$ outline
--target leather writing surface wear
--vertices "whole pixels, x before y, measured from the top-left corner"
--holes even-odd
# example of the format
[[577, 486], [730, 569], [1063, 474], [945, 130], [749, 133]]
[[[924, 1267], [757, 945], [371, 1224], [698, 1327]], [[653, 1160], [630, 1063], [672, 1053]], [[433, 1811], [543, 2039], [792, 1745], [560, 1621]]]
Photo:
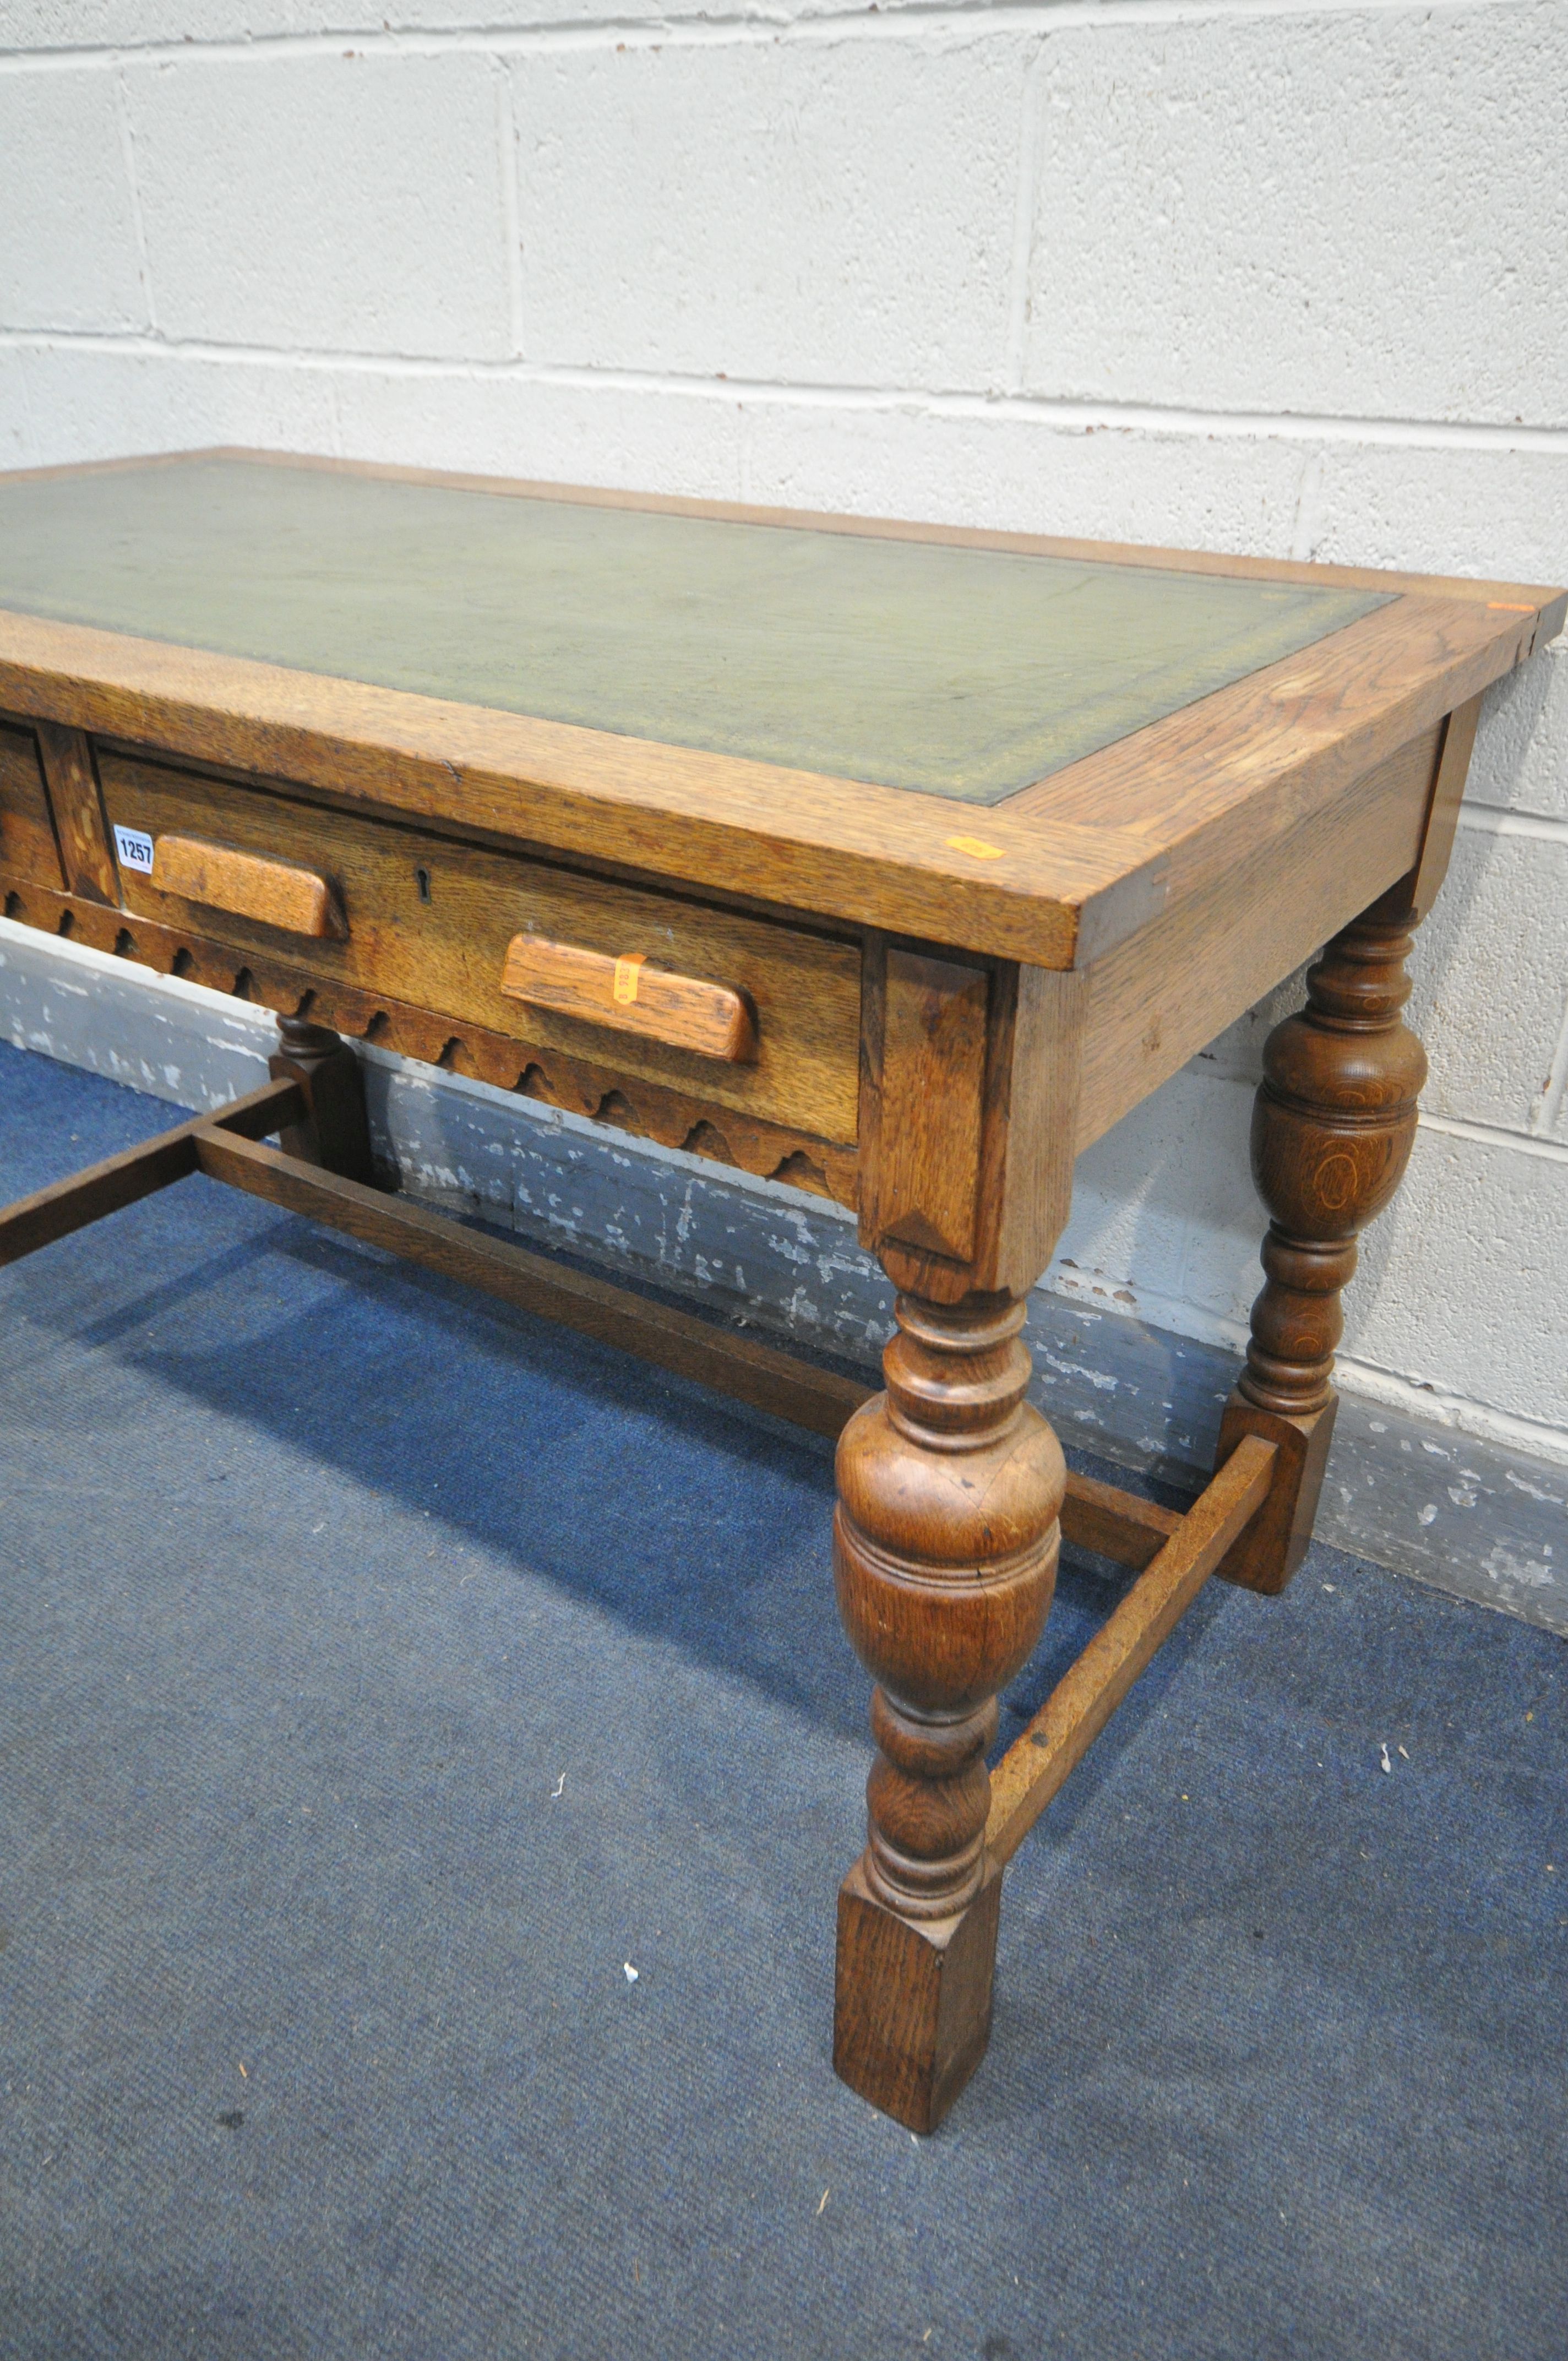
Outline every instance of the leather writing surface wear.
[[0, 608], [597, 730], [988, 805], [1343, 628], [1387, 602], [1379, 593], [638, 511], [213, 456], [57, 480], [0, 480]]

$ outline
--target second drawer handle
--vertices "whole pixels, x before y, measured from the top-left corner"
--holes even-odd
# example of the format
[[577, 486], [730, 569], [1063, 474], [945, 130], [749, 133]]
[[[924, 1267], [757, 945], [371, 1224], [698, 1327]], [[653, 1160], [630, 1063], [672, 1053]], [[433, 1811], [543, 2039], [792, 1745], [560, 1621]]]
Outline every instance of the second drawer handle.
[[158, 836], [148, 877], [156, 889], [227, 914], [255, 920], [299, 936], [320, 939], [344, 939], [349, 932], [338, 896], [326, 877], [301, 864], [181, 834]]
[[739, 990], [650, 965], [645, 954], [609, 955], [534, 936], [518, 935], [508, 947], [500, 988], [506, 996], [729, 1062], [749, 1062], [757, 1053], [757, 1024], [748, 997]]

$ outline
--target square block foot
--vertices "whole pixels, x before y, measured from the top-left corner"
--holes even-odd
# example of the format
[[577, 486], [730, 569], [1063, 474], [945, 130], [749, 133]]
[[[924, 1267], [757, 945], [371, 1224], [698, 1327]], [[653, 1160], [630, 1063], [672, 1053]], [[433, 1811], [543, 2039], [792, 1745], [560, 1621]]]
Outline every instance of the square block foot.
[[1299, 1567], [1310, 1545], [1338, 1407], [1337, 1395], [1320, 1411], [1294, 1417], [1259, 1410], [1234, 1391], [1223, 1411], [1215, 1465], [1221, 1467], [1246, 1434], [1256, 1434], [1277, 1445], [1277, 1455], [1270, 1494], [1216, 1570], [1223, 1579], [1271, 1596], [1281, 1593]]
[[938, 2125], [984, 2055], [989, 2033], [1003, 1872], [989, 1861], [981, 1888], [968, 1907], [955, 1916], [917, 1924], [907, 1923], [873, 1894], [858, 1862], [841, 1885], [839, 1902], [834, 2062], [839, 2076], [871, 2103], [916, 2133], [929, 2133]]

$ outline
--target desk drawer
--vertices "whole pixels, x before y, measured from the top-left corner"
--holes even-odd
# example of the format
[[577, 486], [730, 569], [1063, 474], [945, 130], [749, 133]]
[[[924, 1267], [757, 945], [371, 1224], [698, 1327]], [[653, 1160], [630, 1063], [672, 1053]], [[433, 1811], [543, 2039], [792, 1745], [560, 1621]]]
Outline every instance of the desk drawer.
[[363, 992], [549, 1049], [831, 1141], [856, 1137], [861, 956], [858, 946], [411, 829], [102, 751], [98, 763], [127, 911]]

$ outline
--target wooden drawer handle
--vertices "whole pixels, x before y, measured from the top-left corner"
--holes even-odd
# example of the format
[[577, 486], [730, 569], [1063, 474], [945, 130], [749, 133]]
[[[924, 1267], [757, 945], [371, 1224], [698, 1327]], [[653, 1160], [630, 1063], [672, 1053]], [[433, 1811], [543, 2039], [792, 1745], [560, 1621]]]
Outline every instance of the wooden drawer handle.
[[651, 966], [643, 954], [630, 953], [619, 958], [533, 936], [518, 935], [508, 947], [500, 990], [510, 997], [730, 1062], [748, 1062], [757, 1055], [757, 1025], [749, 999], [739, 990]]
[[157, 838], [148, 879], [160, 891], [232, 915], [255, 920], [303, 938], [344, 939], [349, 932], [338, 896], [327, 878], [302, 864], [176, 833]]

